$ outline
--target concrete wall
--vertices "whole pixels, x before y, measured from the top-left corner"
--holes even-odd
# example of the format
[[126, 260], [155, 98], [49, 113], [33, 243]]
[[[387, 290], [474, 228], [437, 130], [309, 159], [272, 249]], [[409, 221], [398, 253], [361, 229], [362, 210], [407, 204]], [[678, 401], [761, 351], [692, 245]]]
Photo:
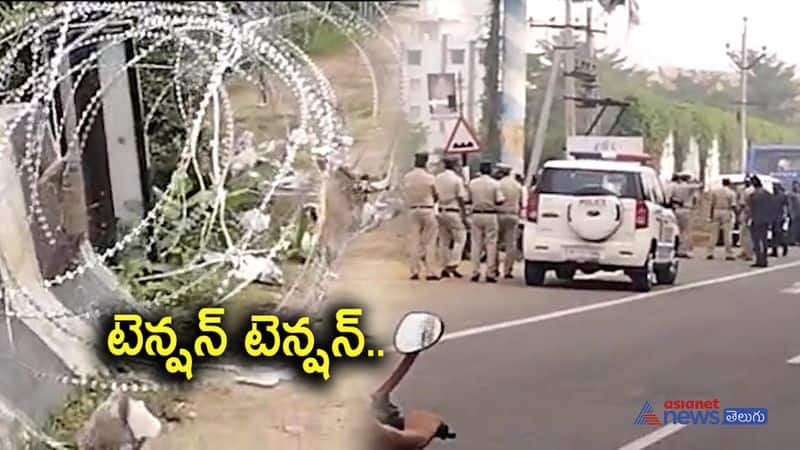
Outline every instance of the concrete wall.
[[[699, 180], [701, 167], [700, 162], [700, 147], [695, 138], [690, 138], [688, 152], [684, 157], [681, 167], [676, 166], [674, 147], [674, 136], [671, 132], [662, 148], [662, 152], [659, 164], [659, 173], [662, 180], [669, 180], [675, 172], [681, 172], [688, 173]], [[722, 171], [720, 150], [719, 145], [719, 139], [714, 138], [710, 147], [707, 151], [707, 157], [705, 167], [705, 177], [710, 178], [720, 175]]]
[[108, 155], [109, 171], [113, 184], [112, 195], [116, 217], [125, 223], [136, 223], [144, 217], [145, 211], [140, 161], [137, 146], [137, 136], [135, 128], [134, 107], [127, 70], [120, 70], [127, 62], [124, 43], [105, 47], [98, 60], [98, 73], [103, 90], [102, 105], [103, 121]]
[[[3, 225], [0, 229], [0, 273], [3, 308], [28, 316], [13, 320], [7, 316], [0, 320], [0, 404], [41, 424], [52, 409], [60, 404], [70, 387], [55, 381], [57, 377], [69, 374], [93, 374], [100, 367], [92, 343], [96, 341], [96, 324], [70, 314], [86, 312], [94, 304], [112, 308], [125, 304], [130, 299], [117, 287], [113, 276], [102, 266], [89, 270], [85, 275], [50, 289], [44, 287], [43, 264], [52, 259], [81, 263], [96, 256], [84, 245], [65, 248], [47, 243], [46, 232], [25, 220], [31, 199], [30, 179], [17, 171], [20, 158], [24, 153], [25, 124], [14, 129], [10, 147], [0, 144], [0, 208], [3, 212]], [[64, 203], [57, 189], [49, 193], [42, 189], [42, 204], [58, 242], [65, 235], [53, 229], [61, 220], [65, 209], [80, 209], [81, 201]], [[25, 104], [0, 106], [0, 134], [13, 117], [21, 115]], [[44, 155], [52, 155], [52, 139], [41, 115], [34, 115], [37, 130], [43, 135]], [[72, 316], [55, 319], [42, 317], [43, 313], [49, 315]], [[21, 295], [21, 287], [29, 295]], [[34, 174], [34, 182], [40, 174]]]

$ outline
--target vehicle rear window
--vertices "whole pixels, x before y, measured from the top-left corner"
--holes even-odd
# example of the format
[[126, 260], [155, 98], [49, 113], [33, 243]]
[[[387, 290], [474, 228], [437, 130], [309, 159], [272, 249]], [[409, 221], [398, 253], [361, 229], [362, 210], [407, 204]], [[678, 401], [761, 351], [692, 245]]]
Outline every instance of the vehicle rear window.
[[539, 192], [545, 194], [570, 195], [614, 195], [625, 198], [643, 199], [643, 192], [640, 180], [637, 172], [623, 172], [577, 169], [567, 169], [545, 168], [536, 187]]
[[773, 173], [800, 171], [800, 152], [795, 151], [759, 150], [755, 155], [755, 164], [754, 171], [758, 173], [770, 174]]

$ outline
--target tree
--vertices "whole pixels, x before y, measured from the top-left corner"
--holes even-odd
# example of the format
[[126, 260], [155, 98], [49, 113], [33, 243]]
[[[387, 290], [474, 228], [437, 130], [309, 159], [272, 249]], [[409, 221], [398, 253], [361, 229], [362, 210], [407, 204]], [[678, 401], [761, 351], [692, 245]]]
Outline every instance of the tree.
[[[800, 110], [800, 106], [796, 100], [800, 92], [794, 80], [797, 69], [795, 65], [788, 65], [779, 59], [776, 54], [771, 54], [753, 68], [748, 87], [748, 100], [751, 104], [751, 109], [755, 114], [759, 114], [767, 118], [785, 122], [792, 120]], [[750, 59], [755, 59], [759, 54], [751, 51]]]
[[[734, 101], [739, 95], [736, 87], [726, 80], [722, 73], [690, 70], [680, 72], [666, 83], [663, 81], [654, 85], [657, 91], [662, 95], [684, 102], [696, 102], [721, 108], [730, 108]], [[660, 71], [662, 80], [666, 77]]]
[[487, 150], [485, 154], [488, 158], [494, 161], [500, 161], [501, 142], [499, 121], [500, 117], [500, 107], [501, 99], [499, 89], [500, 49], [500, 22], [501, 18], [500, 11], [501, 0], [492, 0], [492, 6], [489, 35], [485, 55], [485, 62], [486, 72], [484, 80], [484, 100], [482, 104], [482, 122], [481, 126], [482, 140]]

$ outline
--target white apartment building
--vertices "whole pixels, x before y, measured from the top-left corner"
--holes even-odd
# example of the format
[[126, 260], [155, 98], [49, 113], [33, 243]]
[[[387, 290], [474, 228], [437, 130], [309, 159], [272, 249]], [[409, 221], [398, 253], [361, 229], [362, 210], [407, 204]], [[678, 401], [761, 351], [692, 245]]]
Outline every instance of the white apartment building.
[[486, 0], [421, 0], [419, 8], [402, 11], [393, 19], [403, 42], [404, 88], [407, 93], [407, 103], [404, 107], [410, 121], [425, 126], [427, 130], [426, 151], [432, 151], [443, 148], [457, 120], [457, 115], [442, 120], [432, 116], [429, 101], [428, 74], [455, 74], [461, 81], [456, 97], [456, 103], [462, 103], [464, 118], [477, 133], [480, 124], [484, 71], [483, 59], [485, 42], [482, 38], [482, 31], [486, 33], [490, 3]]

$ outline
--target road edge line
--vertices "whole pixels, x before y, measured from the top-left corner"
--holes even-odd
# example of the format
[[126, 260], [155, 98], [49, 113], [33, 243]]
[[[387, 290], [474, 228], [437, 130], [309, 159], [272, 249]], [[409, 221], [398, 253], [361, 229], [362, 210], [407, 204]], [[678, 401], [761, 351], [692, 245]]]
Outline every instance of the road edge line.
[[668, 424], [629, 443], [619, 448], [618, 450], [642, 450], [688, 426], [681, 424]]
[[470, 328], [445, 334], [440, 341], [446, 341], [526, 325], [569, 316], [591, 311], [649, 299], [660, 296], [699, 288], [731, 281], [736, 281], [742, 279], [774, 272], [794, 267], [800, 266], [800, 260], [785, 264], [704, 280], [660, 290], [628, 296], [616, 299], [585, 305], [533, 316]]

